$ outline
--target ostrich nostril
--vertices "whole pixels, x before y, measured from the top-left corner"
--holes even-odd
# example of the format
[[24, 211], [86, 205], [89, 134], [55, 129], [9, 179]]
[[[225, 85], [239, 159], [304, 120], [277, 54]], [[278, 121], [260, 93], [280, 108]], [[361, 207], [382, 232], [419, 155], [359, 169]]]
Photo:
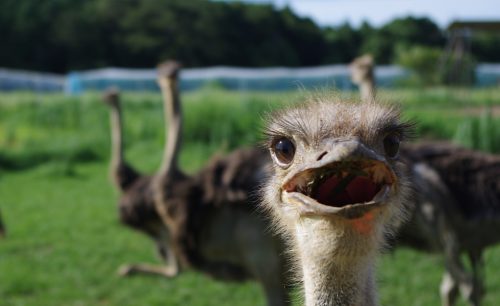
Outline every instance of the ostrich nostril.
[[329, 152], [326, 151], [322, 153], [318, 156], [317, 161], [319, 161]]

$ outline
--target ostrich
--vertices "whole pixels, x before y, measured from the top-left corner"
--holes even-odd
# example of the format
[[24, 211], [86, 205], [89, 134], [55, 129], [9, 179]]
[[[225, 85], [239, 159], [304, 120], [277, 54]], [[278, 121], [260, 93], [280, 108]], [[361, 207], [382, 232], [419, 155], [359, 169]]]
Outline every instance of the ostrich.
[[268, 148], [273, 161], [274, 173], [264, 186], [264, 206], [275, 219], [278, 230], [290, 241], [289, 247], [303, 281], [306, 305], [376, 305], [374, 269], [375, 257], [385, 243], [385, 236], [396, 228], [404, 216], [404, 205], [410, 193], [406, 167], [398, 158], [399, 145], [408, 135], [412, 125], [400, 121], [398, 111], [394, 108], [373, 102], [351, 103], [329, 98], [315, 98], [302, 106], [283, 111], [270, 117], [266, 130]]
[[169, 277], [176, 275], [177, 271], [176, 261], [171, 250], [166, 242], [168, 235], [167, 229], [163, 224], [155, 209], [154, 198], [152, 187], [152, 177], [140, 174], [129, 165], [124, 159], [123, 149], [122, 120], [121, 106], [118, 91], [113, 88], [105, 92], [103, 99], [106, 104], [110, 107], [110, 118], [112, 145], [110, 174], [116, 187], [121, 193], [118, 205], [120, 219], [121, 223], [134, 229], [142, 232], [150, 237], [155, 243], [159, 255], [166, 264], [163, 266], [155, 266], [147, 264], [141, 264], [123, 265], [119, 270], [119, 274], [123, 276], [143, 272], [147, 273], [153, 271], [164, 276]]
[[[484, 292], [483, 279], [483, 262], [482, 253], [485, 248], [500, 241], [500, 208], [500, 157], [464, 148], [445, 142], [427, 142], [410, 145], [404, 148], [402, 154], [413, 163], [414, 179], [417, 191], [416, 204], [412, 214], [411, 221], [401, 228], [398, 242], [427, 251], [442, 252], [445, 256], [445, 272], [441, 286], [442, 305], [454, 305], [460, 291], [470, 305], [479, 305]], [[461, 258], [460, 253], [465, 253], [469, 258], [472, 271], [468, 272]]]
[[[186, 268], [192, 268], [218, 279], [238, 281], [256, 279], [262, 286], [269, 305], [289, 305], [288, 289], [286, 285], [286, 263], [281, 255], [283, 242], [268, 231], [269, 223], [257, 210], [258, 202], [257, 193], [259, 185], [265, 176], [269, 158], [263, 149], [239, 149], [224, 157], [215, 157], [200, 171], [195, 175], [187, 175], [178, 166], [178, 155], [181, 143], [182, 127], [182, 115], [178, 89], [178, 74], [181, 66], [175, 62], [171, 61], [160, 65], [158, 81], [163, 97], [167, 133], [163, 159], [160, 168], [154, 176], [144, 178], [144, 183], [134, 191], [134, 195], [121, 197], [130, 197], [129, 206], [144, 212], [136, 222], [139, 230], [146, 231], [139, 226], [153, 224], [146, 232], [154, 239], [167, 266], [153, 266], [144, 264], [123, 266], [120, 271], [123, 276], [139, 273], [173, 277]], [[120, 121], [119, 108], [113, 107], [112, 117], [114, 129], [113, 165], [123, 164], [121, 153]], [[107, 101], [112, 105], [116, 104], [116, 94], [108, 94]], [[140, 181], [139, 175], [128, 167], [121, 166], [127, 171], [135, 173], [136, 180]]]
[[[402, 154], [412, 165], [413, 185], [417, 192], [412, 206], [408, 212], [409, 222], [404, 223], [398, 234], [395, 242], [422, 251], [444, 254], [445, 270], [440, 287], [442, 306], [454, 306], [459, 290], [470, 305], [479, 305], [484, 291], [482, 276], [482, 250], [500, 239], [500, 235], [494, 235], [498, 228], [498, 203], [500, 199], [498, 187], [494, 185], [500, 175], [498, 158], [484, 153], [466, 149], [450, 143], [425, 141], [420, 143], [404, 146]], [[353, 82], [360, 86], [362, 98], [366, 101], [374, 99], [375, 94], [373, 70], [373, 59], [368, 54], [354, 60], [350, 66]], [[473, 270], [468, 272], [460, 257], [460, 253], [467, 253]], [[475, 205], [476, 211], [463, 210], [464, 206], [471, 208], [471, 204], [463, 203], [464, 199], [483, 204]], [[486, 235], [480, 234], [487, 224], [492, 226]], [[479, 188], [470, 188], [472, 182]], [[469, 178], [460, 178], [466, 174]], [[484, 188], [490, 188], [486, 193]], [[478, 218], [478, 214], [483, 216]]]
[[362, 101], [367, 101], [375, 99], [374, 72], [374, 63], [373, 58], [370, 54], [366, 54], [353, 60], [353, 62], [349, 65], [351, 72], [351, 79], [353, 83], [359, 86]]

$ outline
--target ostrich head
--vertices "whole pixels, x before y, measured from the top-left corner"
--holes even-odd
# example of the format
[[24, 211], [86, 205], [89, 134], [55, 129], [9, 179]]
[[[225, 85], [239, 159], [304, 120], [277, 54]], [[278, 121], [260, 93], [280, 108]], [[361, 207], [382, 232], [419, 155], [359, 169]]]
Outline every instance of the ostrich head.
[[112, 107], [119, 107], [119, 91], [117, 87], [110, 87], [110, 88], [106, 90], [103, 94], [103, 101], [107, 104]]
[[306, 305], [371, 305], [375, 303], [372, 269], [374, 256], [383, 244], [384, 237], [402, 219], [404, 198], [408, 192], [404, 166], [398, 159], [399, 144], [408, 134], [410, 125], [399, 120], [399, 113], [396, 108], [370, 102], [354, 103], [316, 98], [301, 106], [291, 108], [269, 116], [266, 132], [268, 149], [272, 157], [274, 173], [265, 187], [265, 206], [273, 215], [278, 227], [290, 242], [290, 248], [305, 286]]
[[351, 63], [349, 67], [351, 71], [351, 78], [354, 83], [358, 85], [368, 80], [370, 81], [373, 80], [373, 69], [374, 61], [372, 55], [367, 54], [357, 58]]

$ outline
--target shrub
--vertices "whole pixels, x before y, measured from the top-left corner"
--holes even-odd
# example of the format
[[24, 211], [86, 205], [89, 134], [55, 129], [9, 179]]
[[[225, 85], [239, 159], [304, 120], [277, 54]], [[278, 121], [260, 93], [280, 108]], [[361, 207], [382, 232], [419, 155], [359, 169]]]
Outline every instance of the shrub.
[[422, 86], [437, 85], [442, 82], [442, 77], [439, 68], [439, 63], [442, 53], [441, 49], [437, 48], [420, 46], [409, 48], [398, 47], [396, 53], [396, 63], [413, 72], [410, 82], [416, 85]]

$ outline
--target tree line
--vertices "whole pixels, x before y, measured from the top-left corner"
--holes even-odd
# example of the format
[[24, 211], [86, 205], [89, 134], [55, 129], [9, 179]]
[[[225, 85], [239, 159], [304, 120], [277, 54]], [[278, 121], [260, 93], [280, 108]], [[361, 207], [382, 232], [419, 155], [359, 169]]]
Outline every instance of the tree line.
[[[365, 23], [356, 29], [347, 23], [337, 27], [319, 27], [311, 19], [297, 16], [290, 8], [276, 8], [270, 5], [247, 4], [240, 2], [215, 2], [204, 0], [170, 0], [166, 1], [144, 0], [1, 0], [0, 5], [0, 66], [36, 70], [58, 72], [107, 66], [132, 67], [151, 67], [165, 58], [177, 58], [187, 66], [197, 66], [230, 65], [251, 67], [274, 66], [308, 66], [349, 62], [358, 55], [367, 52], [372, 53], [379, 64], [396, 62], [398, 52], [417, 46], [433, 48], [444, 48], [447, 34], [428, 18], [408, 17], [394, 20], [378, 28]], [[500, 53], [494, 48], [500, 44], [499, 37], [489, 34], [474, 36], [472, 52], [478, 61], [493, 62], [500, 61]]]

